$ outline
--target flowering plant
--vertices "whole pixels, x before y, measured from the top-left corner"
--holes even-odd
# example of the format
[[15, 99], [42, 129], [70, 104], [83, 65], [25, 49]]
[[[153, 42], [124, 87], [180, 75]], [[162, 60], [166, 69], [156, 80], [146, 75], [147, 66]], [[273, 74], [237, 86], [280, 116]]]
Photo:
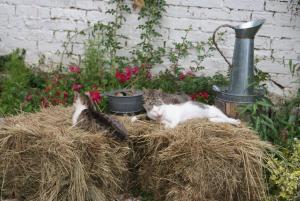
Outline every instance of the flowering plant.
[[190, 95], [190, 96], [193, 101], [208, 102], [209, 94], [207, 91], [204, 91], [196, 93]]
[[139, 72], [139, 67], [135, 66], [133, 67], [127, 66], [126, 68], [125, 66], [124, 72], [120, 72], [119, 70], [116, 70], [115, 76], [117, 80], [121, 83], [124, 83], [128, 81], [133, 77], [137, 75]]

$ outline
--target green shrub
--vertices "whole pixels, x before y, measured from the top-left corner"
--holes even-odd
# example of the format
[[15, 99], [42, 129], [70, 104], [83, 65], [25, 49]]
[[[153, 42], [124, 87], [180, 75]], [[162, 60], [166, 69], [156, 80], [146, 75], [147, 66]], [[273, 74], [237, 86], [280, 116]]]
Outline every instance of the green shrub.
[[281, 105], [274, 105], [271, 100], [266, 97], [264, 97], [258, 100], [253, 104], [248, 105], [241, 110], [241, 115], [246, 118], [249, 124], [253, 129], [257, 131], [260, 136], [263, 140], [266, 140], [278, 145], [287, 146], [292, 142], [295, 137], [300, 137], [300, 118], [298, 113], [293, 110], [300, 106], [300, 96], [298, 95], [297, 97], [287, 100]]
[[37, 109], [39, 107], [35, 107], [39, 104], [27, 104], [27, 101], [32, 99], [29, 93], [36, 91], [34, 88], [44, 88], [43, 82], [44, 83], [43, 79], [39, 76], [36, 76], [34, 72], [30, 69], [26, 67], [24, 60], [25, 52], [24, 50], [16, 50], [11, 54], [7, 56], [7, 58], [3, 64], [3, 80], [0, 84], [1, 85], [0, 102], [0, 115], [9, 114], [14, 114], [20, 111], [32, 111]]
[[297, 187], [300, 183], [300, 142], [296, 140], [296, 143], [294, 143], [292, 148], [283, 152], [283, 158], [281, 158], [274, 156], [273, 160], [270, 160], [267, 164], [268, 168], [271, 170], [271, 174], [269, 178], [270, 187], [273, 200], [289, 201], [293, 201], [296, 197], [297, 193]]

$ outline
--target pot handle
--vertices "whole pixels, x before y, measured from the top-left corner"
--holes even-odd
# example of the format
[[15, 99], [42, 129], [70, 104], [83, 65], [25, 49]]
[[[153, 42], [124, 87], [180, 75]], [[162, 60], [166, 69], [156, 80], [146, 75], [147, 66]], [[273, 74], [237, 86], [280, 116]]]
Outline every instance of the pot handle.
[[225, 27], [229, 27], [230, 28], [235, 29], [235, 27], [231, 25], [226, 24], [222, 25], [216, 28], [213, 34], [212, 41], [213, 39], [213, 43], [218, 51], [224, 59], [231, 69], [233, 65], [232, 65], [224, 55], [223, 53], [219, 48], [217, 44], [215, 39], [217, 31], [221, 28]]

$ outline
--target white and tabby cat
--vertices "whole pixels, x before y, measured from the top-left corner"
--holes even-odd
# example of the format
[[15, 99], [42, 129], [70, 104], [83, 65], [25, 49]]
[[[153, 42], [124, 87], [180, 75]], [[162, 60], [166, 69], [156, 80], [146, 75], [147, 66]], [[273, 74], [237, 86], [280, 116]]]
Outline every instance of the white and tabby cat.
[[187, 101], [187, 102], [179, 104], [163, 104], [158, 106], [154, 106], [151, 110], [147, 111], [147, 116], [151, 119], [156, 120], [165, 125], [166, 128], [172, 128], [176, 127], [180, 123], [191, 119], [198, 118], [208, 118], [211, 122], [222, 123], [236, 124], [240, 124], [240, 120], [233, 119], [228, 117], [220, 110], [217, 107], [196, 102], [191, 101]]
[[88, 131], [93, 132], [104, 131], [102, 132], [106, 133], [111, 136], [120, 140], [124, 140], [128, 138], [127, 130], [125, 128], [122, 123], [115, 119], [111, 116], [95, 110], [93, 106], [93, 104], [88, 95], [89, 94], [81, 95], [77, 92], [75, 92], [74, 95], [74, 101], [73, 105], [75, 110], [74, 111], [72, 117], [72, 125]]

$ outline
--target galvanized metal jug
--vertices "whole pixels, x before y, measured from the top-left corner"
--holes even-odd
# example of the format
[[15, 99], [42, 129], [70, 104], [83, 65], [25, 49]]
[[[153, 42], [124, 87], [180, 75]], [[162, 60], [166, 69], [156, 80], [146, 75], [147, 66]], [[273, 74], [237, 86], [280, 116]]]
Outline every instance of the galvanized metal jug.
[[[250, 103], [254, 101], [255, 95], [253, 87], [254, 69], [254, 39], [255, 35], [265, 21], [264, 19], [251, 21], [237, 26], [226, 25], [228, 24], [219, 26], [215, 31], [213, 35], [213, 41], [217, 49], [230, 67], [231, 71], [230, 79], [230, 83], [227, 89], [223, 91], [219, 90], [216, 97], [225, 101], [241, 103]], [[236, 38], [235, 37], [234, 55], [233, 53], [232, 65], [226, 58], [219, 48], [215, 40], [216, 32], [223, 27], [228, 27], [234, 29]]]

